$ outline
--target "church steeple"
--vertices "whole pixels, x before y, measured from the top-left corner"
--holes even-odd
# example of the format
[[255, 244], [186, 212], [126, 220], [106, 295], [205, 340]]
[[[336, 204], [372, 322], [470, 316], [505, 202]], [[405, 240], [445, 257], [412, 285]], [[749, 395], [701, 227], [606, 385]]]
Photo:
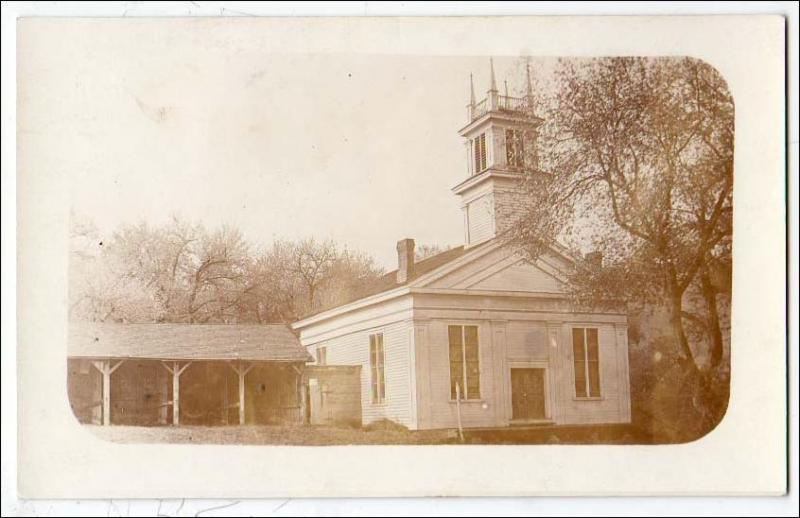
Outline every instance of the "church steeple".
[[474, 106], [476, 102], [475, 92], [474, 88], [473, 75], [474, 74], [470, 73], [470, 106]]
[[535, 170], [535, 149], [537, 128], [543, 121], [532, 114], [533, 93], [529, 70], [526, 66], [527, 89], [525, 97], [513, 97], [508, 94], [508, 82], [504, 80], [504, 91], [501, 95], [498, 90], [494, 62], [489, 58], [489, 88], [485, 99], [475, 100], [473, 78], [470, 74], [469, 123], [458, 132], [464, 137], [468, 153], [468, 177], [452, 189], [460, 197], [465, 223], [465, 244], [469, 247], [485, 241], [503, 233], [514, 224], [516, 186], [522, 177], [521, 173]]
[[528, 62], [526, 65], [527, 87], [526, 93], [525, 100], [529, 108], [533, 107], [534, 100], [533, 93], [533, 89], [531, 77], [530, 65]]
[[496, 80], [495, 76], [495, 72], [492, 58], [489, 59], [490, 63], [490, 85], [489, 92], [496, 92], [497, 90]]

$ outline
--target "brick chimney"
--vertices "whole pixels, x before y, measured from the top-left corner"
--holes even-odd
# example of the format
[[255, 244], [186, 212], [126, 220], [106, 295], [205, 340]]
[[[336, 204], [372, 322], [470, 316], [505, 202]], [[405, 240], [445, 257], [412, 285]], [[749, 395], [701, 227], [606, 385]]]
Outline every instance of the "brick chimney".
[[415, 243], [413, 239], [407, 238], [397, 241], [398, 265], [397, 275], [396, 279], [398, 284], [404, 284], [414, 277], [415, 273]]
[[600, 251], [593, 251], [585, 254], [585, 259], [588, 264], [593, 268], [600, 269], [603, 265], [603, 253]]

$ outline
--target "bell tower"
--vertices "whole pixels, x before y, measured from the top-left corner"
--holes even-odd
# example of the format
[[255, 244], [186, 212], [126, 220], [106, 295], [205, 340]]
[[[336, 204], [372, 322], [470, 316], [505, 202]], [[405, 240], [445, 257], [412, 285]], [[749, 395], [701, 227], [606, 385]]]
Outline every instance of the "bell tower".
[[470, 101], [468, 105], [468, 124], [458, 131], [464, 139], [468, 155], [467, 178], [451, 189], [460, 199], [464, 217], [465, 235], [465, 246], [470, 247], [496, 237], [510, 228], [519, 212], [518, 188], [524, 173], [536, 172], [537, 164], [536, 141], [537, 131], [543, 120], [534, 115], [534, 100], [529, 66], [527, 70], [527, 88], [525, 97], [508, 96], [507, 85], [503, 96], [498, 92], [493, 62], [490, 58], [490, 84], [485, 98], [476, 102], [473, 80], [470, 73]]

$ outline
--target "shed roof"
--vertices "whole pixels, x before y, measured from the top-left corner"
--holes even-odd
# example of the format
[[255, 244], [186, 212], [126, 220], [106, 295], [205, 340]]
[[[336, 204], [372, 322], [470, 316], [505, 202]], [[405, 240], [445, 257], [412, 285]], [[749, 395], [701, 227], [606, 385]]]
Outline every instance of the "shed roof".
[[220, 324], [123, 324], [101, 323], [69, 323], [68, 356], [88, 358], [128, 358], [178, 360], [230, 360], [302, 362], [312, 359], [289, 328], [283, 324], [256, 325]]

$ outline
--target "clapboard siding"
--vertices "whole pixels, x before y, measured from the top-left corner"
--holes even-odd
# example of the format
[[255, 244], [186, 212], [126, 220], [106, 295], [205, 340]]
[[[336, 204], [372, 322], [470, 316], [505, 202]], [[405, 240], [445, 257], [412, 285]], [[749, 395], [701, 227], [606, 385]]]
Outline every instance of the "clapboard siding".
[[491, 323], [487, 321], [459, 321], [435, 320], [428, 325], [425, 344], [418, 345], [425, 348], [427, 363], [422, 372], [417, 373], [418, 383], [428, 383], [429, 393], [428, 400], [420, 402], [420, 406], [428, 406], [423, 412], [430, 420], [422, 425], [427, 428], [452, 428], [457, 426], [457, 405], [451, 400], [450, 383], [450, 370], [448, 342], [448, 325], [477, 325], [479, 329], [479, 361], [481, 398], [476, 401], [461, 401], [462, 423], [464, 427], [475, 427], [496, 426], [498, 422], [497, 408], [494, 402], [497, 388], [492, 345]]
[[494, 232], [493, 223], [493, 203], [492, 196], [487, 194], [469, 203], [467, 206], [469, 241], [470, 244], [476, 244], [486, 240], [492, 237]]
[[[433, 318], [425, 320], [416, 336], [417, 371], [416, 375], [420, 428], [450, 428], [458, 425], [457, 407], [450, 397], [450, 379], [447, 325], [477, 325], [479, 329], [481, 400], [461, 402], [461, 419], [464, 427], [508, 426], [512, 418], [510, 368], [546, 368], [547, 418], [558, 424], [589, 424], [630, 422], [629, 390], [627, 386], [627, 344], [625, 327], [601, 322], [593, 323], [591, 317], [578, 323], [563, 323], [548, 321], [471, 319], [466, 315], [460, 318], [454, 314], [452, 318]], [[574, 388], [571, 333], [572, 327], [597, 327], [599, 331], [601, 399], [596, 400], [576, 400]]]
[[[411, 397], [411, 373], [410, 369], [411, 321], [402, 321], [354, 332], [318, 343], [314, 347], [326, 347], [327, 365], [361, 365], [361, 398], [363, 422], [367, 424], [381, 419], [388, 419], [413, 428]], [[385, 403], [372, 403], [371, 384], [371, 370], [369, 354], [369, 335], [383, 333], [384, 337], [386, 392]]]
[[[457, 404], [450, 398], [450, 376], [447, 325], [477, 325], [479, 329], [481, 398], [476, 401], [461, 402], [461, 414], [463, 427], [491, 427], [512, 424], [511, 368], [538, 368], [546, 370], [546, 418], [556, 424], [622, 423], [630, 421], [630, 395], [628, 370], [626, 317], [618, 313], [576, 313], [565, 296], [558, 295], [560, 272], [567, 269], [566, 260], [555, 254], [547, 254], [534, 264], [526, 262], [507, 247], [477, 247], [468, 260], [444, 267], [441, 272], [420, 277], [420, 291], [412, 291], [334, 316], [324, 316], [301, 326], [301, 343], [314, 353], [321, 346], [327, 347], [327, 364], [332, 365], [361, 365], [362, 414], [365, 425], [385, 417], [414, 429], [452, 428], [458, 426]], [[595, 400], [575, 399], [572, 356], [571, 331], [573, 326], [599, 328], [601, 397]], [[373, 405], [370, 391], [369, 334], [383, 331], [385, 348], [386, 402]]]
[[[618, 347], [616, 334], [613, 326], [605, 325], [598, 326], [586, 323], [564, 325], [561, 335], [561, 341], [555, 363], [558, 368], [557, 380], [560, 396], [557, 402], [561, 415], [559, 421], [563, 424], [583, 424], [625, 422], [629, 421], [629, 404], [626, 387], [622, 386], [622, 381], [626, 380], [626, 372], [620, 372], [620, 365], [627, 365], [627, 347]], [[572, 345], [572, 327], [598, 327], [600, 366], [601, 395], [599, 399], [579, 399], [575, 397], [573, 356]], [[619, 358], [624, 354], [625, 358]]]

